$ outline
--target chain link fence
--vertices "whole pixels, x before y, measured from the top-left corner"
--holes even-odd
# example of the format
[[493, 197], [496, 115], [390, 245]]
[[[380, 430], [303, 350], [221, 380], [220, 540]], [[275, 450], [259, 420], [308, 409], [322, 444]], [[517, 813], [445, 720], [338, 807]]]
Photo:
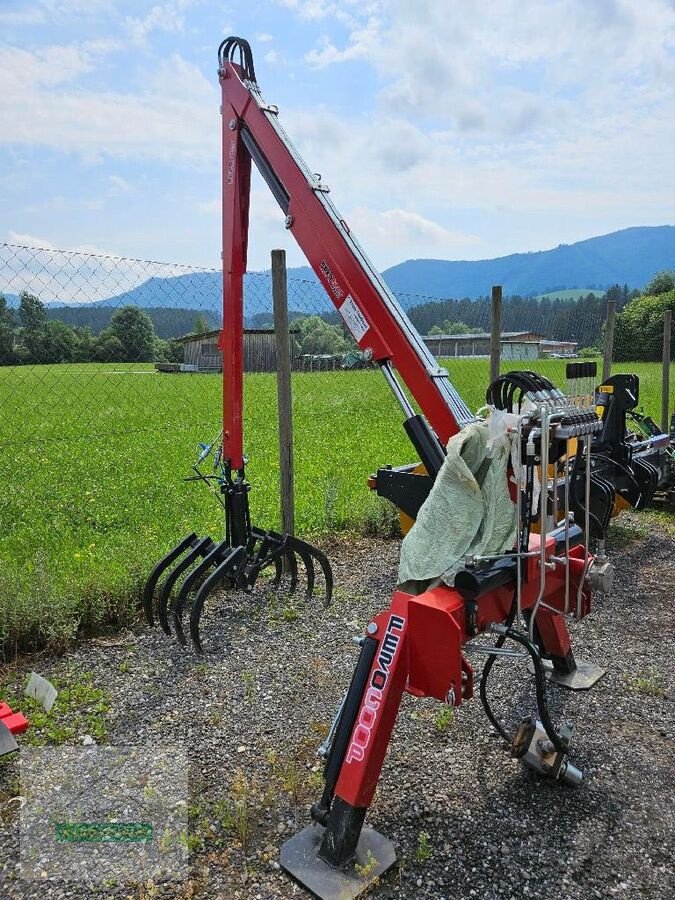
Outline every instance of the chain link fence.
[[[219, 366], [218, 331], [221, 326], [221, 274], [219, 270], [0, 243], [0, 446], [68, 439], [89, 440], [143, 430], [212, 429], [219, 419]], [[564, 389], [569, 359], [597, 360], [601, 366], [607, 305], [604, 298], [592, 294], [574, 301], [507, 297], [502, 306], [501, 369], [530, 368], [541, 370]], [[445, 300], [403, 293], [398, 298], [436, 357], [449, 368], [453, 382], [472, 408], [481, 406], [489, 375], [490, 300]], [[313, 372], [342, 371], [346, 354], [357, 349], [319, 281], [291, 277], [288, 281], [288, 302], [295, 370]], [[245, 276], [245, 367], [250, 374], [273, 374], [275, 370], [271, 273], [255, 272]], [[648, 365], [661, 359], [661, 317], [656, 312], [650, 327], [637, 338], [620, 315], [614, 340], [614, 358], [618, 364], [641, 363], [647, 412], [656, 416], [660, 408], [656, 373]]]
[[[124, 614], [149, 568], [171, 544], [189, 531], [220, 536], [223, 513], [199, 486], [187, 482], [199, 443], [212, 441], [221, 426], [222, 387], [217, 343], [222, 308], [220, 270], [0, 243], [0, 462], [4, 483], [0, 540], [0, 646], [27, 634], [38, 643]], [[378, 371], [353, 365], [355, 345], [318, 280], [292, 277], [288, 278], [288, 304], [294, 362], [293, 403], [295, 425], [296, 521], [299, 534], [347, 529], [385, 530], [394, 525], [365, 485], [368, 474], [382, 464], [414, 462], [414, 453], [401, 429], [401, 412]], [[245, 277], [245, 440], [254, 520], [263, 527], [279, 526], [279, 470], [271, 273], [258, 271]], [[537, 369], [564, 389], [570, 359], [596, 359], [601, 374], [606, 299], [590, 296], [574, 302], [507, 297], [502, 306], [501, 369]], [[491, 300], [449, 300], [401, 293], [397, 298], [472, 410], [483, 406], [489, 378]], [[658, 421], [662, 394], [657, 330], [640, 342], [619, 317], [614, 343], [618, 368], [640, 374], [642, 406]]]

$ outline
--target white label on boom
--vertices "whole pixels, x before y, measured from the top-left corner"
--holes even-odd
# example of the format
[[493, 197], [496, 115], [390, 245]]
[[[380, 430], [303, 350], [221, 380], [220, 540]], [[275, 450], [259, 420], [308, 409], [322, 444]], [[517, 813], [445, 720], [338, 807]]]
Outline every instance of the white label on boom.
[[351, 295], [348, 295], [345, 300], [339, 308], [339, 312], [344, 320], [347, 327], [354, 338], [359, 343], [369, 329], [368, 323]]

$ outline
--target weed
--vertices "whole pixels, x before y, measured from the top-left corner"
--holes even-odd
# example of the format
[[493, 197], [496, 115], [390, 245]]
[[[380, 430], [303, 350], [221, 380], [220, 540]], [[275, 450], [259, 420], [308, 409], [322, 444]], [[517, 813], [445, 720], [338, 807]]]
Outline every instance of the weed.
[[298, 620], [300, 617], [300, 613], [296, 606], [292, 603], [288, 603], [283, 607], [281, 619], [285, 622], [292, 622]]
[[415, 856], [417, 862], [421, 864], [425, 863], [432, 857], [433, 853], [429, 841], [429, 834], [425, 831], [421, 831], [418, 836], [418, 841]]
[[434, 720], [434, 724], [437, 731], [441, 734], [445, 734], [454, 722], [455, 718], [455, 712], [453, 707], [449, 706], [443, 706], [437, 713]]
[[358, 876], [363, 879], [369, 878], [378, 866], [378, 861], [369, 847], [366, 855], [366, 859], [363, 864], [355, 863], [354, 868]]
[[633, 688], [639, 693], [645, 696], [656, 697], [663, 697], [665, 692], [660, 676], [655, 673], [645, 673], [635, 677], [632, 681]]

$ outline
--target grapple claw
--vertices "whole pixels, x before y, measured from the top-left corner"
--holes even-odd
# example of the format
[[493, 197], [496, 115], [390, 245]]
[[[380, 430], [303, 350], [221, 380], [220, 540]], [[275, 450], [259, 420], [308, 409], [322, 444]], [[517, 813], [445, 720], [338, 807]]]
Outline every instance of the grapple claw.
[[197, 543], [193, 548], [168, 575], [161, 587], [157, 607], [157, 614], [160, 625], [166, 634], [171, 635], [171, 631], [168, 620], [168, 604], [172, 589], [182, 574], [200, 557], [206, 556], [215, 546], [212, 540], [208, 536]]
[[145, 584], [143, 594], [143, 607], [145, 616], [149, 625], [154, 626], [154, 591], [161, 576], [165, 570], [189, 548], [194, 546], [195, 542], [199, 540], [195, 533], [190, 533], [169, 551], [155, 566], [151, 572]]
[[198, 652], [203, 652], [199, 628], [200, 617], [207, 598], [212, 591], [225, 579], [231, 579], [235, 581], [242, 572], [246, 564], [247, 552], [245, 547], [238, 547], [231, 550], [213, 573], [204, 580], [197, 592], [190, 611], [190, 632], [195, 648]]
[[194, 567], [184, 580], [172, 604], [171, 609], [175, 636], [181, 644], [186, 645], [187, 641], [182, 625], [183, 614], [189, 595], [205, 574], [212, 566], [217, 565], [222, 561], [223, 554], [229, 550], [227, 539], [213, 548], [196, 567]]
[[[307, 581], [305, 595], [308, 600], [314, 596], [317, 584], [317, 564], [320, 568], [325, 584], [325, 606], [331, 601], [333, 582], [330, 564], [322, 552], [309, 544], [287, 533], [260, 529], [251, 524], [248, 503], [248, 485], [241, 469], [237, 472], [224, 466], [221, 489], [225, 511], [225, 539], [218, 544], [209, 537], [200, 538], [194, 533], [189, 534], [166, 555], [153, 569], [144, 588], [143, 605], [149, 623], [153, 624], [156, 615], [163, 630], [170, 635], [173, 631], [177, 640], [184, 646], [188, 642], [183, 624], [185, 610], [189, 608], [189, 631], [196, 650], [203, 653], [200, 622], [207, 599], [219, 585], [251, 592], [264, 569], [274, 569], [271, 585], [277, 589], [285, 579], [285, 590], [294, 594], [299, 584], [299, 558], [302, 562]], [[156, 590], [163, 576], [161, 587]]]

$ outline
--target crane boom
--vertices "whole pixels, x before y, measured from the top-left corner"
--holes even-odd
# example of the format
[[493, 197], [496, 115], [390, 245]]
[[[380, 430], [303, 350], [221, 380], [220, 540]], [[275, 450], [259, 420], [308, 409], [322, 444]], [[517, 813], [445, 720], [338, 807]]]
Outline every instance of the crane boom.
[[[222, 92], [223, 177], [223, 333], [221, 339], [224, 362], [224, 453], [234, 469], [243, 469], [243, 439], [241, 434], [243, 309], [243, 276], [246, 270], [251, 158], [286, 216], [286, 227], [290, 230], [359, 347], [377, 362], [409, 419], [415, 414], [394, 373], [399, 374], [442, 444], [474, 418], [444, 369], [440, 366], [377, 271], [328, 196], [328, 188], [310, 171], [279, 122], [277, 108], [264, 102], [257, 83], [247, 42], [232, 38], [221, 45], [219, 75]], [[240, 51], [240, 64], [227, 57]]]

